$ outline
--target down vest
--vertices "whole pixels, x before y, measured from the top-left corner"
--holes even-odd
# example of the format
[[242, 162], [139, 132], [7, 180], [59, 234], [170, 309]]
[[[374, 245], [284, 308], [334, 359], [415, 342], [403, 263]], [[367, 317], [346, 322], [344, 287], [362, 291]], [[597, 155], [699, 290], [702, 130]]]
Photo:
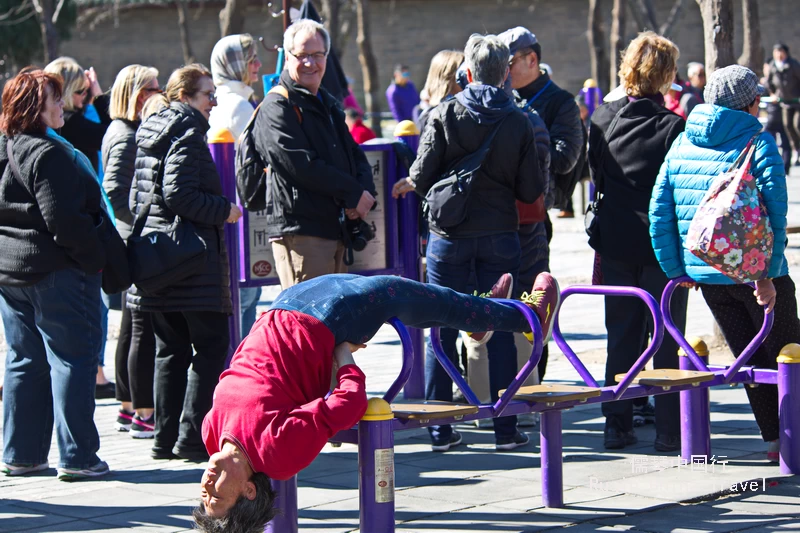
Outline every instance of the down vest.
[[116, 227], [122, 238], [127, 240], [132, 229], [133, 217], [129, 207], [129, 201], [132, 181], [134, 176], [137, 151], [136, 138], [136, 133], [139, 123], [120, 119], [116, 119], [110, 125], [103, 139], [102, 148], [102, 155], [104, 167], [103, 186], [111, 203], [116, 219]]
[[685, 245], [687, 231], [698, 206], [716, 177], [729, 168], [753, 136], [759, 133], [755, 142], [756, 148], [751, 165], [751, 173], [754, 177], [767, 209], [774, 236], [773, 258], [767, 275], [772, 278], [788, 275], [788, 267], [785, 259], [787, 200], [786, 182], [783, 163], [772, 135], [760, 131], [762, 126], [756, 118], [744, 112], [707, 104], [699, 104], [689, 115], [685, 131], [675, 140], [662, 166], [653, 191], [649, 211], [651, 239], [656, 256], [664, 272], [671, 279], [686, 275], [701, 283], [716, 284], [734, 284], [732, 280], [706, 264], [689, 252]]
[[177, 215], [192, 222], [208, 250], [207, 263], [201, 271], [156, 295], [145, 294], [133, 285], [127, 295], [128, 306], [138, 310], [149, 312], [205, 311], [232, 313], [229, 273], [229, 266], [223, 227], [230, 212], [230, 201], [223, 195], [220, 180], [205, 139], [209, 124], [198, 111], [183, 103], [173, 103], [169, 107], [150, 117], [142, 123], [136, 135], [138, 150], [130, 200], [130, 209], [135, 217], [146, 202], [155, 181], [163, 179], [163, 187], [159, 188], [148, 215], [144, 232], [163, 230], [172, 224]]

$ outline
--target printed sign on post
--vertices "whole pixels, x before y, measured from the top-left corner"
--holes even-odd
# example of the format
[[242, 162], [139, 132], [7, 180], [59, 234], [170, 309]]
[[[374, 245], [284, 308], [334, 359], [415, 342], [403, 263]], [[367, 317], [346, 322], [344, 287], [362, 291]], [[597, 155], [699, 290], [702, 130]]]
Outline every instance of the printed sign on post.
[[387, 449], [374, 449], [375, 469], [375, 503], [385, 503], [394, 501], [394, 487], [395, 483], [394, 474], [394, 450], [391, 448]]
[[248, 229], [249, 261], [249, 278], [253, 280], [262, 280], [272, 278], [277, 278], [277, 273], [271, 247], [270, 239], [267, 234], [267, 222], [266, 211], [245, 211], [243, 216], [247, 217]]
[[363, 251], [354, 253], [354, 264], [348, 267], [349, 272], [354, 273], [371, 270], [378, 270], [387, 268], [386, 248], [386, 204], [388, 200], [385, 188], [386, 176], [387, 171], [386, 167], [387, 153], [382, 151], [364, 151], [372, 169], [373, 180], [375, 184], [377, 207], [368, 214], [365, 220], [371, 227], [375, 236], [374, 240], [369, 241]]

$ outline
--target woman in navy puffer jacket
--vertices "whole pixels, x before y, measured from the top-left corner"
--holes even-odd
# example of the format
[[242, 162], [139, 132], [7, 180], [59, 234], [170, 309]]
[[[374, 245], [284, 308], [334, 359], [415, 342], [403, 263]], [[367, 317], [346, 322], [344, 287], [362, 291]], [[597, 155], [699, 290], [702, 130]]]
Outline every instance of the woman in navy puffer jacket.
[[[716, 71], [710, 80], [705, 95], [707, 104], [697, 105], [688, 117], [685, 131], [674, 142], [660, 171], [650, 204], [650, 233], [655, 253], [664, 272], [672, 279], [688, 275], [698, 284], [734, 355], [738, 356], [755, 336], [763, 323], [765, 305], [775, 312], [775, 322], [770, 334], [748, 363], [761, 368], [777, 368], [776, 358], [784, 344], [800, 341], [800, 330], [794, 284], [789, 275], [785, 257], [787, 200], [786, 183], [783, 162], [773, 138], [763, 131], [757, 118], [760, 88], [752, 71], [736, 65]], [[773, 255], [767, 278], [756, 283], [755, 298], [752, 288], [734, 281], [695, 257], [686, 247], [686, 234], [698, 206], [716, 178], [730, 168], [752, 138], [756, 147], [749, 172], [755, 179], [768, 214], [774, 235]], [[745, 388], [764, 441], [769, 442], [768, 455], [771, 461], [778, 461], [778, 398], [776, 385], [760, 385], [756, 388]]]

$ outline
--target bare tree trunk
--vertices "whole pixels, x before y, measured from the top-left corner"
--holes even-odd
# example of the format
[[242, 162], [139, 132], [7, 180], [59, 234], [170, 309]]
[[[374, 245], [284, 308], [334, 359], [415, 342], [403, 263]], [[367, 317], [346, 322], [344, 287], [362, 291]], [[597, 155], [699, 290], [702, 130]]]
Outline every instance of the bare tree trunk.
[[606, 52], [605, 39], [602, 22], [601, 0], [589, 0], [589, 10], [587, 36], [591, 52], [591, 73], [596, 82], [598, 87], [609, 87], [609, 82], [608, 76], [609, 68], [609, 64]]
[[703, 21], [705, 48], [705, 68], [708, 77], [717, 69], [733, 64], [735, 60], [733, 49], [733, 0], [696, 0], [700, 8]]
[[340, 0], [321, 0], [321, 15], [325, 27], [329, 33], [331, 41], [331, 47], [336, 53], [338, 55], [340, 47], [339, 46], [340, 42], [339, 5]]
[[738, 60], [738, 64], [746, 66], [761, 76], [765, 57], [765, 53], [762, 44], [760, 29], [760, 20], [757, 0], [742, 0], [743, 22], [743, 52]]
[[196, 62], [191, 48], [187, 18], [186, 8], [182, 0], [177, 0], [176, 5], [178, 16], [178, 22], [181, 45], [185, 64], [187, 65]]
[[41, 31], [45, 64], [49, 63], [59, 56], [59, 38], [57, 30], [53, 21], [54, 7], [54, 0], [34, 0], [33, 3], [36, 10]]
[[[618, 74], [621, 55], [625, 47], [626, 41], [625, 37], [626, 17], [626, 5], [625, 0], [613, 0], [612, 18], [610, 40], [610, 59], [609, 66], [610, 82], [607, 90], [609, 91], [615, 88], [618, 83]], [[603, 85], [597, 85], [603, 89]]]
[[381, 111], [381, 103], [377, 63], [373, 52], [369, 27], [368, 0], [356, 0], [358, 33], [357, 38], [359, 53], [359, 59], [362, 69], [365, 97], [365, 103], [367, 111], [370, 115], [370, 127], [380, 137], [382, 132], [380, 115]]
[[245, 12], [247, 0], [226, 0], [226, 4], [219, 14], [220, 22], [221, 36], [224, 37], [230, 35], [239, 34], [243, 32], [244, 26]]
[[675, 24], [680, 18], [682, 12], [683, 0], [676, 0], [668, 16], [667, 20], [659, 29], [659, 34], [668, 38]]

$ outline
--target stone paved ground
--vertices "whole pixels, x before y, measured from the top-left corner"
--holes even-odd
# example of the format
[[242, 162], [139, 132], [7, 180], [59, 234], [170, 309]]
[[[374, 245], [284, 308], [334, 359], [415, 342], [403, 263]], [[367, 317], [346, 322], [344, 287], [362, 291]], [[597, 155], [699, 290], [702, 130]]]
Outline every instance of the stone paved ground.
[[[711, 392], [712, 451], [720, 462], [703, 470], [677, 465], [675, 456], [656, 456], [651, 444], [655, 436], [651, 425], [637, 430], [640, 443], [621, 452], [606, 452], [602, 446], [603, 419], [598, 406], [583, 406], [564, 412], [564, 483], [566, 508], [549, 510], [542, 507], [538, 447], [534, 429], [530, 446], [507, 453], [494, 452], [492, 432], [462, 425], [465, 445], [445, 454], [432, 454], [425, 430], [396, 435], [397, 531], [449, 533], [472, 531], [528, 532], [568, 527], [570, 532], [608, 531], [667, 532], [800, 531], [800, 476], [779, 476], [778, 466], [766, 463], [764, 449], [742, 388], [718, 387]], [[101, 457], [109, 462], [113, 472], [102, 480], [69, 484], [56, 481], [54, 469], [26, 478], [0, 478], [0, 532], [33, 531], [39, 532], [120, 531], [157, 532], [190, 531], [190, 513], [197, 500], [202, 465], [179, 461], [156, 462], [149, 458], [149, 441], [136, 441], [112, 430], [118, 403], [112, 400], [99, 401], [95, 419], [101, 435]], [[358, 530], [357, 456], [354, 445], [327, 448], [311, 466], [299, 475], [300, 530], [334, 533]], [[595, 376], [602, 376], [605, 357], [602, 306], [598, 298], [574, 297], [563, 307], [562, 330]], [[556, 220], [552, 270], [564, 285], [589, 282], [591, 258], [579, 220]], [[384, 392], [400, 369], [399, 342], [392, 331], [385, 327], [357, 359], [366, 371], [371, 396]], [[688, 335], [711, 336], [712, 319], [700, 296], [691, 294]], [[576, 383], [577, 375], [553, 343], [547, 381]], [[800, 226], [800, 187], [797, 172], [790, 182], [790, 223]], [[789, 255], [791, 265], [800, 264], [800, 237], [791, 237]], [[109, 378], [113, 376], [114, 331], [112, 326], [106, 359]], [[267, 305], [276, 290], [264, 289], [261, 304]], [[727, 352], [714, 352], [714, 361], [731, 360]], [[744, 481], [755, 480], [754, 490], [742, 490]], [[118, 324], [119, 314], [111, 312], [110, 324]], [[49, 462], [57, 464], [55, 443]]]

